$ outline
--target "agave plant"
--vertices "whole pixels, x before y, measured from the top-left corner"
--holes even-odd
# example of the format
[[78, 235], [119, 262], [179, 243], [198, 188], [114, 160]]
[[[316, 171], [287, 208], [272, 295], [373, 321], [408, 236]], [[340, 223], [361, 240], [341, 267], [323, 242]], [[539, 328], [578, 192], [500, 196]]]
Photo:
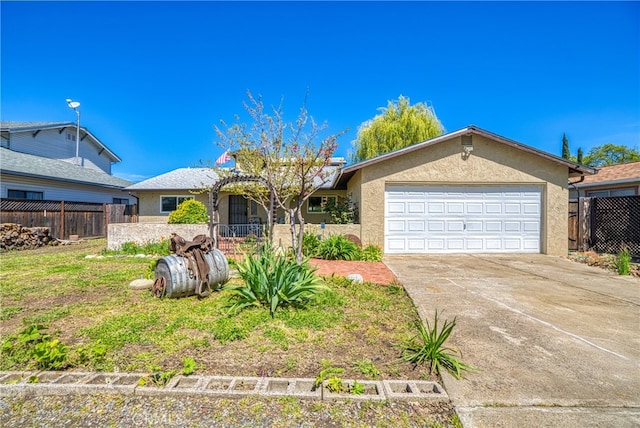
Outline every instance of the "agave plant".
[[462, 356], [461, 352], [453, 348], [443, 346], [456, 324], [456, 318], [451, 321], [445, 320], [440, 331], [438, 331], [438, 313], [436, 309], [433, 325], [433, 328], [426, 319], [426, 328], [420, 320], [415, 320], [415, 325], [418, 331], [417, 335], [409, 342], [404, 347], [403, 356], [403, 360], [416, 366], [422, 364], [429, 363], [429, 369], [430, 373], [434, 372], [440, 375], [440, 367], [444, 368], [457, 379], [463, 378], [462, 372], [475, 370], [474, 367], [464, 363], [458, 359], [457, 355]]
[[246, 256], [242, 262], [238, 263], [238, 272], [246, 284], [239, 286], [229, 286], [225, 287], [234, 292], [230, 308], [232, 312], [237, 312], [249, 306], [268, 306], [272, 318], [278, 307], [286, 305], [301, 305], [309, 301], [317, 294], [326, 289], [321, 279], [314, 274], [315, 269], [310, 268], [306, 261], [300, 265], [294, 260], [283, 254], [276, 254], [272, 249], [266, 249], [257, 257]]

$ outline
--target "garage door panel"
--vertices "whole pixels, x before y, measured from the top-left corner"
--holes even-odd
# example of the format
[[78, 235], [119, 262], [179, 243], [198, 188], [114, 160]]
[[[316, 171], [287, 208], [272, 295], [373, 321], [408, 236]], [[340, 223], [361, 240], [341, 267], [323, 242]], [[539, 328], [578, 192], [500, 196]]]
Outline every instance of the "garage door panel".
[[464, 203], [462, 202], [452, 202], [446, 205], [446, 213], [449, 214], [463, 214], [464, 212]]
[[438, 221], [429, 221], [428, 224], [428, 231], [431, 232], [443, 232], [445, 229], [445, 222], [442, 220]]
[[425, 230], [425, 221], [420, 220], [422, 221], [408, 221], [407, 223], [408, 227], [407, 228], [409, 232], [424, 232]]
[[429, 202], [428, 205], [428, 212], [431, 214], [437, 214], [444, 213], [445, 211], [445, 204], [440, 202]]
[[426, 248], [424, 239], [409, 239], [408, 242], [408, 250], [411, 251], [418, 251], [423, 252]]
[[385, 195], [385, 253], [469, 252], [540, 252], [541, 213], [542, 211], [540, 187], [523, 185], [507, 186], [415, 186], [389, 185]]
[[464, 231], [465, 223], [461, 220], [451, 220], [447, 222], [447, 231], [452, 232], [460, 232]]
[[[469, 233], [479, 232], [483, 232], [483, 222], [481, 221], [467, 221], [466, 224], [466, 231]], [[464, 229], [464, 225], [463, 223], [463, 227]]]
[[401, 214], [405, 212], [405, 204], [402, 202], [389, 202], [387, 206], [388, 212], [394, 214]]
[[516, 215], [521, 213], [521, 204], [519, 203], [505, 203], [504, 206], [504, 210], [505, 214], [516, 214]]
[[404, 232], [405, 230], [405, 222], [401, 220], [387, 220], [387, 231], [392, 233], [395, 232]]
[[540, 213], [540, 208], [539, 204], [528, 203], [524, 203], [526, 204], [523, 204], [523, 213], [526, 215], [539, 215]]
[[408, 205], [408, 213], [411, 214], [421, 214], [425, 213], [425, 204], [422, 202], [409, 202]]

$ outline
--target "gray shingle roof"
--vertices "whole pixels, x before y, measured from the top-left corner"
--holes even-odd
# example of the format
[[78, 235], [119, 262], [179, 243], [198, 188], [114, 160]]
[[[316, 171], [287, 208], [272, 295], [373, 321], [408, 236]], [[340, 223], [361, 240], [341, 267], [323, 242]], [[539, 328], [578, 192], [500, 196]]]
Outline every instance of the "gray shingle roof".
[[0, 171], [3, 173], [54, 180], [59, 181], [102, 186], [105, 187], [121, 189], [131, 184], [131, 182], [105, 173], [104, 172], [75, 165], [65, 161], [53, 159], [17, 152], [4, 148], [0, 148]]
[[[180, 168], [161, 175], [145, 180], [127, 187], [127, 190], [133, 191], [160, 190], [201, 190], [212, 186], [220, 177], [212, 168]], [[340, 169], [338, 166], [327, 166], [327, 179], [325, 184], [321, 185], [322, 179], [315, 177], [314, 184], [322, 189], [331, 189], [336, 179], [338, 178]]]
[[66, 126], [75, 126], [75, 122], [47, 122], [43, 121], [35, 122], [2, 121], [0, 123], [0, 127], [3, 131], [6, 130], [14, 132], [19, 131], [25, 131], [42, 129], [55, 128]]
[[210, 168], [180, 168], [175, 170], [162, 174], [140, 182], [127, 187], [127, 190], [137, 191], [144, 190], [200, 190], [209, 187], [215, 183], [219, 178], [215, 171]]

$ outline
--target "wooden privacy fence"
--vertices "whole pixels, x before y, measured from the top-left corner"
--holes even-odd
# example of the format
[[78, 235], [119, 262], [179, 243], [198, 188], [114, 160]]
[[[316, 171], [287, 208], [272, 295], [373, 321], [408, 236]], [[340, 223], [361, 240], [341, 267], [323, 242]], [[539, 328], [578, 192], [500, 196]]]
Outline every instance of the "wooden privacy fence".
[[630, 253], [636, 256], [640, 255], [640, 195], [635, 196], [605, 197], [581, 198], [569, 202], [568, 234], [570, 250], [593, 250], [600, 253], [617, 253], [626, 247]]
[[82, 237], [107, 237], [107, 225], [111, 223], [138, 223], [137, 205], [91, 203], [62, 201], [29, 200], [1, 199], [0, 204], [0, 223], [16, 223], [26, 227], [48, 227], [52, 236], [61, 239], [66, 239], [73, 234]]

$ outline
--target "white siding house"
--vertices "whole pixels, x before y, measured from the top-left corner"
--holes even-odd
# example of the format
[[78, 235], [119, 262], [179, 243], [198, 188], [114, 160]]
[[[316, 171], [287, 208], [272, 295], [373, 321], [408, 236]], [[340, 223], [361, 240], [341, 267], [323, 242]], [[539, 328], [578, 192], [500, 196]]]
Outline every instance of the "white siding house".
[[80, 140], [78, 144], [78, 156], [76, 160], [76, 126], [70, 122], [1, 122], [0, 164], [0, 197], [11, 199], [34, 199], [105, 203], [120, 203], [129, 204], [136, 203], [136, 199], [123, 190], [130, 182], [111, 175], [111, 165], [121, 160], [112, 151], [85, 128], [80, 127]]

